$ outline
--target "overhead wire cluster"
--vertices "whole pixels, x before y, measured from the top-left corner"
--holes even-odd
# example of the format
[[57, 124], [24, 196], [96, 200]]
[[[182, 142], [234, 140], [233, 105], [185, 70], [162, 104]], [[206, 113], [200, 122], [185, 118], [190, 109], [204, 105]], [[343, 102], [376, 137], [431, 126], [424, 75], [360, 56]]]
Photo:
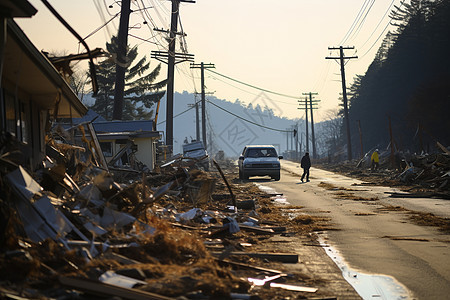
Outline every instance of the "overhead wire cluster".
[[[133, 17], [138, 13], [142, 20], [145, 20], [143, 28], [147, 28], [144, 34], [139, 34], [131, 33], [130, 37], [137, 39], [142, 43], [152, 43], [160, 50], [167, 51], [170, 40], [169, 30], [157, 30], [160, 28], [170, 28], [170, 23], [171, 10], [167, 7], [170, 1], [158, 0], [137, 0], [132, 2]], [[120, 14], [120, 1], [112, 0], [93, 0], [96, 8], [104, 24], [93, 31], [87, 38], [104, 28], [110, 38], [117, 29], [115, 22]], [[362, 31], [363, 27], [368, 24], [367, 20], [373, 11], [375, 0], [365, 0], [359, 10], [350, 27], [340, 42], [342, 46], [345, 42], [355, 41]], [[373, 48], [385, 33], [390, 23], [390, 19], [386, 21], [386, 17], [396, 1], [402, 0], [391, 0], [384, 13], [379, 19], [378, 23], [360, 46], [356, 45], [356, 50], [367, 50], [360, 58], [366, 56]], [[259, 95], [246, 89], [239, 87], [239, 85], [251, 88], [251, 90], [256, 90], [278, 96], [294, 99], [299, 99], [299, 96], [289, 95], [258, 87], [241, 81], [214, 71], [208, 69], [210, 78], [218, 80], [234, 88], [253, 95]], [[176, 65], [176, 70], [178, 74], [177, 80], [182, 80], [197, 93], [196, 82], [198, 78], [188, 64], [183, 63]], [[324, 60], [319, 77], [314, 86], [314, 90], [323, 93], [327, 86], [329, 76], [332, 69], [329, 60]], [[187, 54], [188, 50], [186, 35], [184, 31], [181, 15], [179, 13], [179, 31], [174, 37], [180, 41], [177, 45], [181, 52]], [[294, 102], [285, 102], [270, 99], [273, 101], [285, 104], [298, 105]], [[109, 18], [105, 17], [109, 14]], [[238, 85], [232, 83], [238, 83]]]
[[[130, 27], [130, 29], [136, 28], [147, 29], [138, 33], [131, 31], [128, 36], [139, 41], [138, 46], [147, 43], [155, 45], [158, 51], [168, 51], [168, 45], [171, 40], [170, 31], [171, 9], [167, 7], [170, 1], [158, 0], [136, 0], [131, 2], [131, 8], [130, 21], [135, 20], [139, 26], [135, 27]], [[102, 29], [108, 34], [107, 39], [111, 40], [112, 36], [117, 33], [118, 26], [115, 22], [119, 20], [120, 13], [121, 1], [113, 0], [94, 0], [94, 4], [101, 19], [103, 21], [103, 25], [93, 31], [88, 37], [96, 33]], [[191, 79], [187, 83], [195, 92], [197, 89], [195, 83], [195, 77], [191, 69], [186, 69], [186, 64], [177, 64], [176, 69], [180, 76], [176, 79], [182, 80]], [[183, 53], [187, 53], [187, 43], [183, 27], [181, 20], [181, 16], [179, 16], [180, 31], [174, 37], [180, 39], [180, 43], [177, 45]], [[105, 16], [109, 15], [109, 19]]]
[[[375, 4], [375, 0], [365, 0], [362, 4], [350, 27], [338, 44], [342, 46], [351, 42], [353, 43], [357, 52], [364, 53], [359, 56], [359, 60], [367, 56], [377, 44], [381, 38], [384, 38], [391, 23], [391, 18], [386, 18], [391, 10], [393, 9], [395, 2], [400, 2], [400, 7], [404, 2], [406, 0], [392, 0], [388, 3], [384, 12], [381, 16], [373, 16], [373, 8]], [[322, 70], [319, 77], [314, 86], [314, 90], [318, 91], [322, 95], [327, 88], [329, 81], [328, 79], [332, 71], [330, 63], [330, 60], [326, 60], [323, 64]], [[361, 41], [357, 39], [363, 31], [363, 28], [368, 26], [368, 18], [375, 19], [379, 19], [376, 26], [373, 27], [371, 32], [369, 28], [363, 32], [370, 32], [370, 34], [364, 34], [368, 37]]]

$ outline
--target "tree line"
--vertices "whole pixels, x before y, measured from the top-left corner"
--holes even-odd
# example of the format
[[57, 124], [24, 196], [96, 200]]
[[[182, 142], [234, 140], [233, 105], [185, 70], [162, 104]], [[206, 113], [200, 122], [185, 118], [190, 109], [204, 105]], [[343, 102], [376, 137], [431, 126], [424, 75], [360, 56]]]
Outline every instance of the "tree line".
[[[392, 133], [394, 149], [414, 152], [433, 151], [437, 141], [446, 146], [450, 145], [450, 90], [450, 58], [448, 54], [450, 47], [450, 0], [412, 0], [408, 3], [395, 8], [391, 13], [392, 22], [396, 25], [396, 30], [387, 34], [374, 59], [364, 75], [357, 76], [349, 89], [349, 111], [351, 132], [355, 157], [360, 153], [358, 121], [361, 125], [362, 139], [365, 151], [378, 147], [388, 146], [390, 142], [390, 129]], [[346, 143], [342, 138], [341, 143]]]

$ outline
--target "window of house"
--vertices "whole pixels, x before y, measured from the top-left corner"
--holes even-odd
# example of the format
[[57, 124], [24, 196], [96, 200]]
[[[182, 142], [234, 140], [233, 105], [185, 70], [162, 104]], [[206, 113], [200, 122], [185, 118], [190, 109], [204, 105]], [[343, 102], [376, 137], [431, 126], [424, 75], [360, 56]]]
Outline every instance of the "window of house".
[[28, 104], [25, 102], [20, 101], [19, 104], [19, 108], [20, 116], [18, 124], [19, 125], [20, 135], [21, 140], [23, 143], [27, 143], [31, 142], [30, 129], [30, 110]]
[[100, 146], [104, 156], [107, 157], [112, 157], [113, 155], [112, 142], [99, 142], [100, 144]]
[[6, 131], [17, 137], [18, 140], [24, 143], [31, 143], [30, 120], [31, 120], [29, 103], [26, 101], [22, 101], [18, 99], [11, 94], [5, 93], [5, 119]]
[[16, 128], [16, 108], [14, 98], [10, 94], [6, 94], [5, 97], [5, 109], [6, 131], [10, 133], [15, 136], [17, 135]]

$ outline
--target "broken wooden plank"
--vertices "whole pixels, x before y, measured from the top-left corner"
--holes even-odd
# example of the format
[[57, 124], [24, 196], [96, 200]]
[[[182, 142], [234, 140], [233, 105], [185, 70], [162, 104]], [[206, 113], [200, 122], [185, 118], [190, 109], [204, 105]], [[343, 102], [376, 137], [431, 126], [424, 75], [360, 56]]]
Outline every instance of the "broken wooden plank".
[[232, 199], [233, 205], [235, 209], [235, 212], [237, 212], [236, 198], [232, 191], [231, 187], [228, 182], [223, 172], [217, 162], [214, 159], [212, 160], [214, 164], [218, 170], [228, 189], [230, 193]]
[[407, 193], [391, 192], [386, 192], [386, 193], [391, 195], [388, 197], [395, 198], [425, 198], [444, 199], [448, 199], [450, 198], [448, 194], [442, 193], [435, 193], [431, 192], [427, 193]]
[[288, 284], [284, 284], [272, 282], [270, 283], [270, 287], [276, 287], [281, 288], [287, 290], [293, 291], [304, 292], [314, 293], [319, 289], [309, 287], [294, 285]]
[[[297, 254], [283, 253], [270, 253], [248, 252], [244, 252], [238, 251], [236, 252], [231, 252], [230, 251], [229, 256], [247, 256], [255, 258], [266, 259], [270, 261], [274, 261], [286, 263], [297, 263], [298, 261], [298, 256]], [[217, 252], [212, 252], [211, 254], [216, 257], [221, 255], [223, 253]]]
[[127, 299], [144, 300], [152, 299], [159, 300], [164, 300], [175, 299], [157, 294], [140, 290], [120, 287], [102, 283], [102, 282], [81, 278], [59, 276], [59, 280], [61, 284], [83, 291], [93, 294], [101, 296], [109, 295], [115, 297], [119, 297]]
[[208, 227], [202, 226], [191, 226], [178, 223], [176, 223], [170, 222], [171, 225], [175, 227], [191, 230], [203, 230], [208, 229]]
[[119, 254], [109, 251], [110, 252], [106, 252], [104, 255], [105, 258], [113, 259], [122, 264], [127, 265], [136, 265], [141, 264], [143, 263]]
[[275, 231], [271, 229], [269, 229], [258, 227], [251, 226], [239, 224], [239, 228], [242, 230], [255, 233], [258, 234], [264, 235], [268, 235], [275, 234]]
[[261, 267], [233, 261], [225, 259], [224, 260], [220, 260], [216, 258], [216, 259], [220, 265], [225, 265], [230, 266], [236, 268], [241, 268], [248, 269], [256, 271], [264, 272], [272, 274], [281, 274], [285, 273], [279, 270], [272, 269]]
[[263, 229], [270, 229], [274, 231], [276, 233], [285, 232], [287, 230], [285, 226], [267, 226], [265, 227], [260, 227]]
[[438, 142], [436, 142], [439, 148], [445, 153], [449, 155], [450, 155], [450, 151], [440, 143]]
[[86, 125], [87, 129], [88, 129], [91, 136], [92, 144], [90, 149], [92, 153], [101, 164], [101, 167], [106, 170], [109, 171], [108, 167], [108, 163], [107, 163], [102, 150], [92, 123], [91, 122], [87, 124]]

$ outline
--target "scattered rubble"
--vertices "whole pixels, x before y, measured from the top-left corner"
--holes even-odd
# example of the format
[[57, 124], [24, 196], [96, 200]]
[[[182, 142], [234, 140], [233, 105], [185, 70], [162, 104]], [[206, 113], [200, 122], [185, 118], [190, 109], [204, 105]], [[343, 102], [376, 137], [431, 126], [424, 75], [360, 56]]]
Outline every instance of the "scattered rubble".
[[[270, 198], [251, 184], [236, 179], [236, 173], [227, 176], [218, 163], [213, 161], [219, 172], [206, 172], [198, 168], [195, 159], [186, 160], [181, 156], [172, 158], [151, 172], [140, 170], [134, 177], [114, 175], [115, 170], [104, 159], [95, 139], [95, 131], [82, 136], [85, 147], [71, 144], [66, 140], [49, 135], [47, 140], [48, 154], [36, 170], [28, 170], [21, 163], [21, 151], [10, 137], [2, 137], [0, 157], [0, 249], [0, 298], [21, 299], [90, 299], [94, 297], [117, 297], [125, 299], [260, 299], [308, 298], [308, 294], [331, 296], [322, 283], [320, 291], [313, 281], [304, 280], [307, 276], [284, 273], [281, 263], [298, 263], [297, 253], [271, 251], [257, 245], [272, 236], [286, 233], [287, 224], [297, 232], [302, 228], [314, 226], [314, 219], [301, 217], [282, 222], [280, 210], [272, 206]], [[60, 137], [66, 132], [60, 128]]]
[[318, 163], [319, 167], [343, 174], [352, 177], [359, 178], [369, 183], [398, 187], [409, 193], [393, 193], [390, 197], [410, 197], [431, 198], [450, 199], [450, 151], [438, 143], [443, 153], [423, 154], [413, 154], [405, 152], [397, 152], [392, 156], [390, 150], [380, 151], [380, 166], [378, 170], [374, 171], [370, 171], [370, 158], [371, 152], [367, 153], [362, 159], [355, 163], [354, 161], [336, 164]]

